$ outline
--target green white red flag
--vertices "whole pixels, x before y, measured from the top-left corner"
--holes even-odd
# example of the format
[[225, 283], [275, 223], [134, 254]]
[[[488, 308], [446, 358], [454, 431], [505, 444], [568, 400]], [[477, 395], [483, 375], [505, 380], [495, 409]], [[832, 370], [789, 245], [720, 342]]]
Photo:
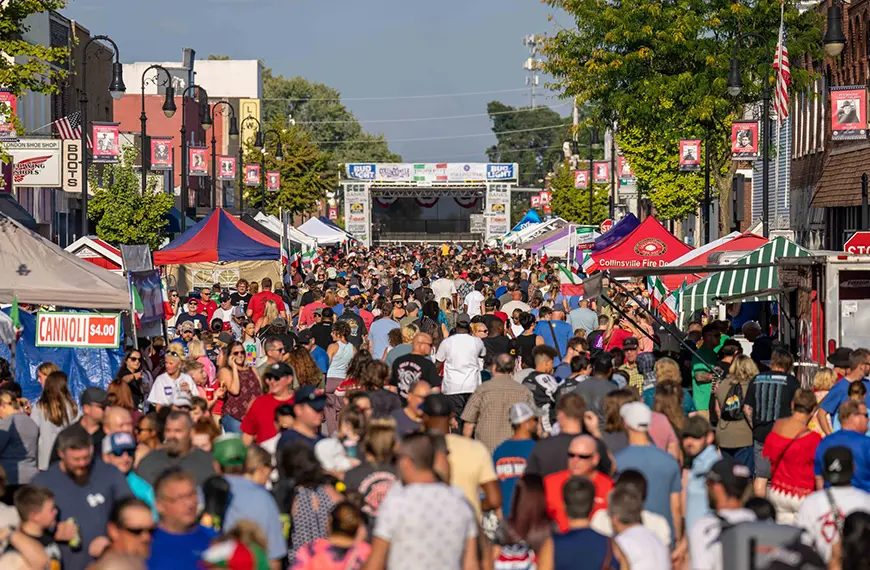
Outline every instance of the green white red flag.
[[584, 293], [584, 288], [582, 280], [579, 276], [563, 264], [559, 263], [560, 291], [563, 296], [582, 296]]
[[669, 295], [662, 281], [656, 276], [648, 277], [648, 282], [651, 293], [650, 297], [651, 301], [651, 308], [658, 311], [660, 315], [667, 323], [674, 323], [677, 319], [679, 303], [679, 298], [686, 286], [686, 281], [679, 288]]

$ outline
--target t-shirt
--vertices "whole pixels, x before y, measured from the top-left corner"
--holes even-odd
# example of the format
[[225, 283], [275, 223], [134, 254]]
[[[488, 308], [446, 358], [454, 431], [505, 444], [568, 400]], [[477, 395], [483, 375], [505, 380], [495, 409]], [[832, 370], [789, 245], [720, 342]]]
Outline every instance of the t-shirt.
[[568, 345], [568, 340], [574, 335], [571, 326], [567, 322], [555, 320], [537, 322], [534, 332], [543, 338], [545, 344], [557, 349], [560, 358], [564, 358]]
[[535, 439], [525, 440], [507, 440], [500, 444], [493, 452], [493, 460], [502, 495], [502, 511], [503, 517], [506, 521], [512, 506], [512, 499], [516, 483], [525, 473], [529, 458], [535, 445]]
[[465, 298], [466, 312], [470, 318], [480, 315], [482, 313], [481, 306], [485, 299], [481, 292], [474, 290], [467, 294]]
[[310, 353], [313, 359], [323, 373], [326, 374], [329, 367], [329, 356], [326, 350], [315, 345], [314, 349]]
[[742, 522], [757, 520], [755, 514], [750, 510], [743, 508], [736, 509], [720, 510], [717, 515], [709, 514], [701, 518], [691, 527], [687, 528], [687, 534], [689, 550], [690, 566], [692, 570], [724, 570], [722, 543], [720, 539], [723, 525], [722, 519], [732, 525]]
[[407, 435], [421, 431], [422, 425], [422, 421], [416, 421], [408, 416], [403, 409], [402, 409], [392, 411], [391, 417], [396, 421], [396, 432], [399, 439]]
[[604, 398], [610, 393], [618, 389], [614, 383], [607, 379], [600, 377], [592, 376], [580, 383], [573, 391], [582, 396], [586, 404], [587, 409], [597, 415], [601, 424], [604, 425]]
[[568, 321], [572, 329], [572, 330], [583, 329], [589, 334], [597, 328], [598, 324], [598, 317], [594, 310], [587, 308], [582, 307], [571, 310], [568, 316]]
[[847, 516], [853, 512], [859, 511], [870, 512], [870, 495], [866, 492], [851, 486], [832, 487], [826, 491], [817, 491], [807, 496], [802, 500], [795, 519], [794, 524], [805, 529], [810, 537], [812, 545], [827, 563], [831, 560], [833, 544], [840, 542], [840, 538], [828, 493], [831, 493], [839, 515], [839, 521], [841, 525]]
[[164, 449], [153, 450], [143, 458], [136, 469], [137, 474], [153, 487], [161, 474], [168, 468], [177, 466], [192, 474], [196, 481], [197, 485], [201, 486], [209, 477], [215, 474], [212, 458], [210, 454], [194, 446], [185, 456], [172, 456]]
[[481, 515], [481, 506], [480, 501], [482, 486], [487, 483], [497, 480], [492, 457], [487, 449], [481, 442], [456, 434], [449, 434], [445, 436], [448, 452], [448, 460], [450, 467], [450, 483], [462, 489], [474, 510], [478, 520]]
[[167, 373], [160, 374], [155, 380], [152, 386], [147, 399], [153, 405], [167, 406], [171, 405], [177, 394], [182, 393], [181, 384], [185, 382], [192, 393], [195, 388], [195, 384], [192, 378], [188, 374], [181, 372], [176, 379], [172, 379]]
[[[558, 527], [560, 532], [567, 532], [570, 527], [563, 496], [563, 488], [565, 484], [572, 476], [567, 469], [544, 477], [544, 483], [547, 513]], [[594, 515], [598, 510], [607, 508], [609, 492], [614, 488], [612, 478], [594, 471], [590, 479], [595, 488], [595, 496], [591, 514]]]
[[242, 432], [247, 434], [256, 436], [256, 443], [259, 444], [276, 436], [278, 432], [275, 426], [275, 412], [279, 406], [290, 402], [290, 399], [282, 400], [278, 400], [271, 394], [266, 394], [256, 398], [251, 405], [244, 417], [241, 426]]
[[797, 379], [789, 374], [773, 371], [760, 374], [750, 381], [748, 386], [744, 404], [752, 408], [753, 439], [758, 442], [763, 443], [771, 431], [776, 420], [791, 415], [791, 402], [800, 385]]
[[442, 387], [442, 393], [449, 395], [456, 394], [466, 394], [474, 392], [480, 383], [480, 360], [485, 354], [485, 347], [479, 338], [464, 333], [451, 335], [441, 343], [436, 353], [436, 361], [444, 363]]
[[222, 522], [223, 528], [230, 529], [240, 520], [249, 520], [257, 524], [260, 530], [264, 532], [267, 542], [267, 555], [270, 560], [276, 560], [286, 557], [287, 551], [287, 544], [283, 535], [283, 522], [275, 500], [270, 492], [265, 488], [242, 476], [234, 475], [224, 475], [224, 479], [229, 483], [231, 498]]
[[870, 492], [870, 439], [866, 435], [849, 430], [842, 429], [822, 439], [816, 450], [814, 458], [814, 474], [822, 477], [824, 455], [828, 449], [839, 446], [848, 448], [852, 452], [854, 468], [854, 472], [851, 481], [852, 486], [866, 492]]
[[[847, 380], [845, 381], [839, 380], [830, 390], [821, 403], [820, 407], [832, 416], [830, 421], [833, 423], [836, 417], [840, 405], [848, 399], [848, 390], [851, 383]], [[865, 389], [867, 389], [867, 394], [865, 397], [865, 402], [870, 408], [870, 380], [862, 379]]]
[[39, 426], [26, 413], [17, 413], [0, 420], [0, 465], [5, 470], [8, 485], [23, 485], [29, 483], [37, 471], [37, 453], [39, 434]]
[[488, 359], [492, 359], [501, 354], [515, 354], [514, 340], [504, 335], [499, 335], [501, 336], [489, 337], [482, 339]]
[[248, 303], [249, 303], [251, 296], [250, 291], [243, 294], [236, 292], [230, 295], [231, 302], [233, 306], [237, 306], [241, 305], [243, 309], [246, 309]]
[[700, 360], [697, 356], [693, 355], [692, 360], [692, 377], [693, 399], [697, 410], [704, 411], [709, 409], [709, 404], [712, 388], [712, 382], [702, 383], [698, 383], [694, 374], [701, 372], [712, 372], [711, 368], [719, 360], [716, 352], [712, 349], [705, 346], [702, 346], [696, 350], [699, 356], [703, 357], [704, 361]]
[[671, 493], [678, 493], [682, 490], [681, 471], [680, 466], [670, 454], [651, 445], [647, 446], [640, 446], [632, 445], [618, 453], [615, 457], [618, 472], [633, 469], [640, 471], [646, 478], [648, 485], [647, 497], [644, 505], [645, 509], [665, 517], [668, 521], [673, 535], [674, 528], [671, 510], [670, 499]]
[[202, 330], [208, 330], [208, 322], [205, 315], [200, 314], [190, 315], [187, 311], [179, 315], [176, 321], [176, 330], [180, 330], [182, 324], [186, 322], [192, 322], [195, 329]]
[[435, 297], [435, 300], [440, 304], [441, 298], [446, 298], [452, 300], [452, 296], [457, 293], [457, 289], [453, 280], [442, 278], [436, 280], [430, 285]]
[[375, 359], [382, 359], [385, 351], [389, 344], [388, 336], [390, 331], [394, 329], [400, 328], [400, 324], [390, 318], [380, 318], [373, 322], [369, 330], [369, 337], [372, 349], [372, 357]]
[[232, 308], [228, 309], [218, 308], [213, 315], [213, 320], [218, 319], [222, 321], [222, 331], [230, 331], [232, 326]]
[[271, 300], [275, 303], [279, 313], [283, 313], [286, 312], [283, 300], [280, 296], [270, 291], [261, 291], [252, 296], [246, 310], [252, 310], [251, 319], [255, 324], [264, 314], [266, 301]]
[[334, 342], [331, 336], [333, 324], [331, 323], [319, 322], [310, 327], [310, 330], [317, 346], [325, 350], [327, 350], [330, 344]]
[[478, 530], [477, 521], [472, 509], [460, 490], [442, 483], [416, 484], [402, 486], [394, 484], [381, 504], [373, 535], [390, 543], [385, 570], [406, 570], [412, 568], [448, 570], [462, 570], [466, 541], [477, 537]]
[[382, 418], [389, 417], [394, 411], [403, 408], [402, 399], [395, 393], [389, 390], [383, 388], [365, 392], [371, 403], [371, 414], [372, 418]]
[[631, 570], [668, 570], [672, 567], [669, 549], [653, 532], [638, 523], [615, 536], [615, 541], [624, 554]]
[[82, 546], [81, 550], [72, 550], [67, 543], [61, 543], [60, 548], [64, 570], [85, 570], [92, 560], [88, 553], [87, 545], [96, 538], [105, 535], [105, 531], [113, 505], [122, 499], [133, 495], [121, 471], [98, 460], [93, 462], [90, 475], [85, 484], [79, 484], [60, 469], [59, 463], [52, 464], [47, 471], [41, 472], [33, 478], [32, 484], [49, 488], [54, 493], [56, 506], [58, 510], [58, 522], [73, 518], [78, 526]]
[[431, 386], [436, 387], [441, 386], [441, 379], [438, 374], [434, 364], [430, 359], [424, 356], [411, 353], [397, 358], [393, 363], [390, 384], [397, 387], [399, 392], [403, 397], [407, 397], [408, 390], [413, 383], [422, 380], [428, 382]]
[[358, 350], [362, 343], [363, 338], [368, 332], [367, 328], [363, 319], [352, 310], [344, 310], [338, 320], [346, 322], [350, 329], [350, 333], [347, 338], [348, 343], [349, 342]]
[[293, 444], [299, 442], [305, 443], [313, 449], [317, 442], [324, 438], [320, 434], [316, 434], [315, 437], [309, 437], [291, 428], [282, 432], [278, 442], [277, 447], [279, 449]]
[[365, 462], [345, 473], [344, 482], [348, 490], [360, 493], [363, 502], [362, 509], [370, 521], [374, 521], [378, 514], [381, 504], [394, 484], [399, 482], [395, 466], [386, 464], [376, 464]]
[[204, 551], [208, 549], [211, 543], [218, 535], [215, 531], [198, 524], [192, 531], [180, 534], [171, 534], [158, 527], [152, 536], [151, 554], [147, 562], [148, 570], [192, 570], [200, 567], [200, 560]]
[[[545, 477], [550, 474], [567, 469], [567, 454], [571, 441], [580, 434], [561, 433], [537, 441], [529, 458], [527, 472]], [[612, 463], [608, 455], [608, 450], [605, 444], [600, 440], [596, 439], [597, 450], [600, 458], [597, 470], [605, 474], [610, 474], [612, 470]]]
[[413, 349], [413, 345], [409, 343], [404, 345], [404, 343], [389, 349], [384, 360], [391, 370], [396, 359], [402, 356], [410, 354]]

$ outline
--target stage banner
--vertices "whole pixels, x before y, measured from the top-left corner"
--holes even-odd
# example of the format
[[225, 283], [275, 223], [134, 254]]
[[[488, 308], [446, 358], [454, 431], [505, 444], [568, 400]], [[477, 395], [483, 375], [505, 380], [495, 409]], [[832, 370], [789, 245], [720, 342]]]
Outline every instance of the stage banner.
[[732, 134], [731, 147], [733, 160], [738, 160], [757, 159], [759, 156], [759, 123], [755, 121], [734, 121], [732, 124]]
[[119, 123], [94, 122], [92, 125], [92, 141], [94, 146], [92, 150], [92, 162], [97, 163], [116, 163], [120, 154], [119, 131]]
[[607, 161], [595, 161], [593, 169], [593, 178], [594, 182], [599, 183], [604, 182], [608, 182], [610, 178], [610, 163]]
[[345, 187], [345, 230], [367, 247], [370, 247], [369, 198], [369, 192], [365, 185], [361, 184], [347, 184]]
[[510, 231], [510, 196], [509, 185], [505, 184], [489, 184], [487, 187], [485, 213], [487, 220], [487, 239], [504, 235]]
[[150, 162], [150, 170], [171, 170], [173, 165], [172, 162], [172, 137], [150, 137], [150, 149], [151, 153]]
[[447, 167], [447, 163], [431, 163], [429, 164], [413, 164], [413, 180], [419, 185], [429, 185], [435, 182], [448, 182]]
[[679, 170], [685, 172], [699, 171], [700, 167], [700, 147], [701, 141], [698, 139], [681, 139], [679, 143]]
[[352, 163], [346, 165], [346, 173], [348, 178], [356, 180], [361, 180], [372, 181], [376, 179], [376, 165], [373, 163]]
[[388, 182], [404, 182], [412, 180], [413, 164], [388, 163], [386, 164], [376, 164], [376, 180]]
[[487, 180], [487, 164], [483, 163], [462, 163], [460, 164], [449, 164], [447, 169], [448, 175], [449, 182], [470, 182], [483, 181]]
[[17, 140], [17, 135], [13, 118], [16, 114], [17, 108], [17, 98], [10, 90], [4, 89], [0, 89], [0, 142], [5, 142]]
[[588, 170], [578, 170], [574, 172], [574, 185], [575, 189], [586, 189], [588, 186]]
[[272, 171], [266, 173], [266, 189], [271, 192], [278, 192], [280, 189], [280, 172]]
[[830, 87], [832, 133], [832, 140], [865, 140], [867, 136], [867, 91], [865, 86], [848, 86]]
[[13, 187], [61, 187], [62, 175], [62, 149], [61, 140], [53, 139], [27, 139], [23, 138], [18, 141], [11, 141], [3, 144], [5, 151], [13, 158], [12, 179]]
[[476, 207], [478, 203], [479, 199], [478, 197], [455, 197], [454, 201], [460, 206], [467, 209]]
[[206, 157], [207, 147], [189, 147], [189, 163], [188, 170], [190, 176], [207, 176], [208, 174]]
[[513, 180], [517, 178], [517, 174], [518, 168], [516, 164], [512, 163], [508, 163], [504, 164], [500, 163], [490, 163], [486, 165], [486, 180]]
[[618, 158], [618, 170], [620, 178], [626, 180], [634, 179], [635, 175], [631, 167], [628, 163], [624, 156], [620, 155]]
[[219, 155], [217, 159], [219, 166], [219, 180], [226, 181], [233, 181], [236, 177], [236, 156]]
[[249, 187], [260, 187], [260, 164], [246, 164], [245, 167], [245, 185]]

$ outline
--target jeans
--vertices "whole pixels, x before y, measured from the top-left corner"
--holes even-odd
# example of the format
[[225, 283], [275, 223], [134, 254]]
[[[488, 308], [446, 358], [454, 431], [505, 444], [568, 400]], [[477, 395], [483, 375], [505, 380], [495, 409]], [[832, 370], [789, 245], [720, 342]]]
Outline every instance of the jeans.
[[224, 415], [221, 419], [221, 425], [226, 433], [241, 434], [241, 421], [233, 417], [228, 415]]
[[746, 466], [754, 476], [755, 468], [755, 457], [754, 448], [751, 444], [750, 446], [731, 448], [721, 448], [721, 452], [733, 458], [738, 462]]

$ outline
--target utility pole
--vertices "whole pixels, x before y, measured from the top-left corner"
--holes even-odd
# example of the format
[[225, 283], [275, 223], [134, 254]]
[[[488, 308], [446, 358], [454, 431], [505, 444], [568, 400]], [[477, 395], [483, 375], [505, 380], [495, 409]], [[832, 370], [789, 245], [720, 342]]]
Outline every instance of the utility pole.
[[538, 49], [543, 43], [543, 38], [534, 34], [523, 37], [523, 45], [529, 48], [529, 57], [525, 60], [523, 68], [530, 73], [526, 78], [526, 85], [530, 86], [531, 98], [531, 107], [536, 108], [536, 89], [539, 82], [539, 77], [538, 72], [540, 61], [535, 58], [538, 54]]

